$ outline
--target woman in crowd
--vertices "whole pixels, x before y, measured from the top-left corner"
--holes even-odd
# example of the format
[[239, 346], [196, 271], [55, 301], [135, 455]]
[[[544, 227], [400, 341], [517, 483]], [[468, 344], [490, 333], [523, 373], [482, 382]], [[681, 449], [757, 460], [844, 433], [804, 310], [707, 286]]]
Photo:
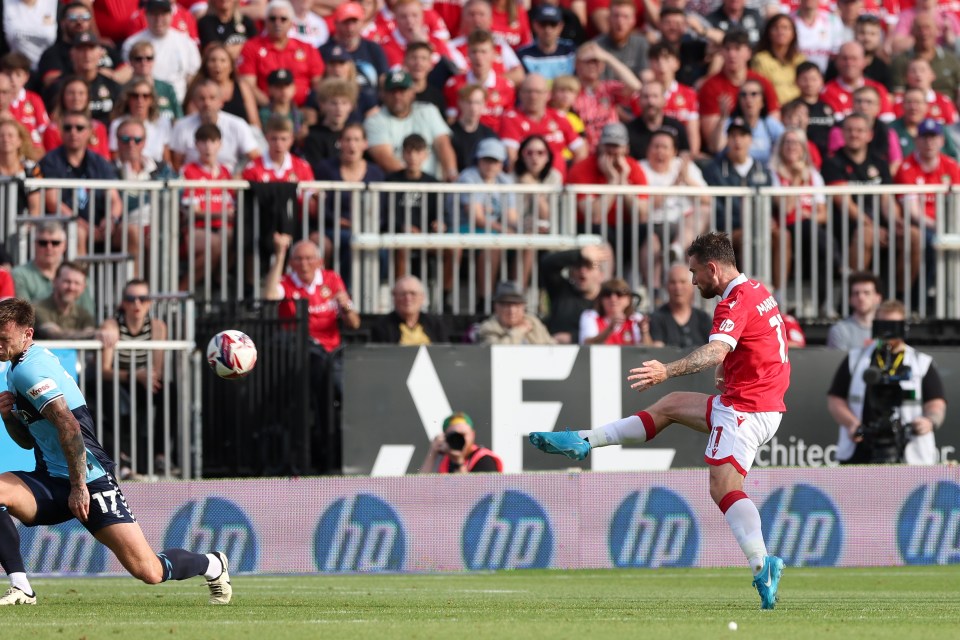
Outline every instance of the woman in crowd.
[[764, 95], [763, 85], [755, 80], [747, 80], [740, 88], [735, 108], [726, 117], [719, 120], [711, 136], [713, 143], [711, 148], [722, 149], [726, 147], [726, 132], [731, 120], [742, 119], [752, 131], [752, 143], [749, 155], [756, 161], [765, 165], [769, 163], [775, 144], [783, 132], [784, 128], [780, 121], [770, 116]]
[[[72, 77], [65, 80], [60, 89], [51, 116], [51, 123], [44, 132], [42, 139], [44, 150], [49, 151], [60, 146], [62, 142], [60, 126], [62, 116], [66, 113], [80, 111], [89, 114], [89, 110], [91, 98], [89, 86], [86, 81], [78, 77]], [[106, 158], [110, 157], [108, 132], [105, 125], [94, 118], [91, 122], [92, 132], [88, 146], [90, 150]]]
[[[563, 183], [563, 176], [554, 166], [554, 154], [542, 135], [532, 135], [523, 140], [519, 148], [514, 168], [515, 181], [519, 184], [534, 184], [555, 186], [559, 190]], [[558, 197], [545, 194], [529, 194], [519, 196], [520, 227], [524, 233], [547, 233], [551, 228], [550, 212], [552, 200], [555, 210], [558, 203]], [[524, 287], [528, 286], [535, 254], [534, 250], [524, 250], [523, 255], [523, 272], [521, 281]]]
[[[36, 163], [43, 154], [42, 150], [34, 145], [28, 131], [13, 119], [1, 119], [0, 124], [0, 177], [17, 179], [18, 203], [16, 212], [21, 215], [25, 213], [34, 216], [39, 216], [41, 211], [40, 206], [41, 202], [39, 190], [34, 189], [28, 192], [23, 185], [22, 179], [41, 177]], [[0, 190], [6, 197], [5, 188]]]
[[183, 117], [183, 111], [180, 103], [177, 99], [174, 87], [167, 82], [154, 78], [155, 52], [153, 45], [148, 41], [142, 40], [132, 46], [129, 56], [129, 62], [133, 72], [133, 76], [144, 78], [153, 85], [157, 105], [161, 115], [168, 117], [171, 122]]
[[779, 14], [768, 20], [751, 62], [751, 66], [753, 70], [770, 81], [776, 91], [779, 103], [782, 105], [798, 97], [800, 92], [796, 84], [796, 67], [807, 58], [799, 51], [796, 27], [789, 15]]
[[169, 141], [172, 129], [171, 121], [167, 117], [161, 116], [154, 87], [145, 77], [134, 77], [122, 90], [113, 112], [109, 133], [109, 145], [111, 153], [115, 158], [118, 150], [117, 133], [119, 125], [129, 119], [135, 119], [143, 122], [146, 132], [146, 145], [142, 153], [158, 163], [170, 163]]
[[652, 341], [649, 330], [649, 320], [635, 309], [633, 294], [625, 280], [614, 278], [603, 283], [593, 308], [582, 312], [580, 322], [580, 345], [651, 345]]
[[[203, 55], [200, 69], [188, 88], [187, 95], [192, 95], [193, 87], [202, 79], [210, 79], [216, 82], [220, 88], [221, 96], [223, 100], [223, 111], [241, 118], [250, 124], [254, 130], [261, 130], [261, 125], [258, 108], [252, 89], [245, 83], [240, 81], [236, 70], [236, 66], [226, 47], [218, 42], [208, 46]], [[187, 113], [193, 110], [192, 104], [187, 104]]]

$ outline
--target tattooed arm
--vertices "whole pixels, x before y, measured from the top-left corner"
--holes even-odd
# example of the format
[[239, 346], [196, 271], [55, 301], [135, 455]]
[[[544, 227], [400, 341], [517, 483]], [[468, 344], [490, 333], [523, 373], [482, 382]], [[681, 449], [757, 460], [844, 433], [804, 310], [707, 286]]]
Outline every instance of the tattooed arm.
[[631, 382], [631, 388], [638, 391], [642, 391], [664, 381], [668, 378], [692, 374], [721, 364], [726, 356], [732, 350], [729, 345], [719, 340], [713, 340], [682, 358], [678, 360], [665, 364], [655, 360], [644, 362], [642, 367], [631, 369], [627, 380]]
[[86, 483], [86, 450], [79, 424], [67, 405], [66, 401], [62, 396], [46, 404], [41, 412], [42, 416], [57, 428], [60, 444], [67, 462], [71, 489], [69, 500], [69, 505], [72, 513], [82, 522], [86, 522], [89, 510], [89, 502], [90, 498]]

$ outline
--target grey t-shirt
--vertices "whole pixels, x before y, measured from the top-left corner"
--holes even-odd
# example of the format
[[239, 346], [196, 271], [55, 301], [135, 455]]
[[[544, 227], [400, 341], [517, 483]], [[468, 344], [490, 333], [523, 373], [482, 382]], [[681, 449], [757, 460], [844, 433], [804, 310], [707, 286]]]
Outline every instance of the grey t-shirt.
[[827, 346], [831, 348], [840, 349], [847, 351], [860, 348], [872, 340], [872, 324], [865, 327], [860, 324], [853, 316], [849, 316], [834, 324], [829, 330], [827, 340]]

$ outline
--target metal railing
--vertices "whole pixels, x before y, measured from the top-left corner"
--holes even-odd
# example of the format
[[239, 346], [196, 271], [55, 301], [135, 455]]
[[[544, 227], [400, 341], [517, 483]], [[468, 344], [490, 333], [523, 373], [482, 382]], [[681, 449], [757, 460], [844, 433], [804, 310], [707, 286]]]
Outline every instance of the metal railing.
[[[736, 234], [740, 266], [747, 274], [771, 284], [786, 306], [805, 318], [848, 314], [847, 284], [851, 273], [861, 267], [882, 275], [888, 295], [900, 297], [912, 313], [930, 317], [960, 317], [960, 193], [948, 185], [736, 188], [499, 185], [310, 182], [297, 184], [284, 196], [244, 181], [210, 182], [170, 181], [165, 183], [31, 179], [24, 182], [68, 224], [68, 255], [90, 263], [99, 322], [118, 298], [125, 280], [137, 274], [146, 277], [153, 291], [183, 291], [199, 299], [227, 301], [258, 298], [272, 255], [272, 235], [276, 230], [327, 245], [327, 266], [342, 273], [362, 313], [382, 313], [390, 310], [389, 289], [400, 275], [415, 273], [427, 283], [430, 307], [460, 313], [488, 312], [496, 280], [512, 279], [528, 290], [531, 304], [539, 304], [539, 257], [545, 252], [581, 247], [601, 239], [610, 243], [616, 258], [610, 273], [624, 278], [654, 302], [661, 288], [659, 277], [698, 231], [718, 228]], [[35, 216], [21, 215], [13, 183], [0, 183], [0, 229], [17, 262], [30, 260]], [[825, 218], [818, 224], [790, 225], [790, 208], [822, 206]], [[106, 216], [99, 233], [84, 232], [81, 216], [95, 217], [110, 207], [118, 207], [119, 216]], [[717, 209], [740, 210], [742, 225], [734, 230], [730, 215], [718, 219]], [[901, 210], [933, 211], [930, 224], [922, 215], [909, 214], [903, 227]]]

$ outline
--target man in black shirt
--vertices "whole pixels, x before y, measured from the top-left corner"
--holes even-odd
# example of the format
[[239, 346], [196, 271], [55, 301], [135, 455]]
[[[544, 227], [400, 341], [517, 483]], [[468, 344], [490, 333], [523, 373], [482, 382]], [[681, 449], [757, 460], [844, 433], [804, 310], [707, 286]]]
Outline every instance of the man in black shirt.
[[[75, 74], [87, 82], [89, 87], [90, 101], [89, 109], [94, 118], [109, 126], [113, 109], [120, 92], [120, 84], [101, 73], [99, 64], [105, 52], [97, 35], [91, 32], [76, 35], [69, 53]], [[61, 76], [58, 80], [47, 87], [41, 95], [48, 111], [52, 112], [58, 95], [66, 76]]]
[[[57, 81], [60, 77], [73, 74], [74, 68], [70, 52], [76, 36], [92, 31], [94, 27], [92, 12], [89, 6], [83, 2], [74, 1], [65, 5], [62, 9], [58, 39], [48, 48], [42, 54], [38, 64], [38, 73], [41, 83], [37, 90], [40, 91]], [[130, 79], [133, 70], [124, 63], [117, 48], [101, 41], [101, 53], [98, 64], [100, 73], [119, 83], [123, 83]]]
[[302, 155], [311, 165], [316, 175], [320, 162], [329, 158], [339, 158], [340, 151], [339, 142], [340, 135], [356, 105], [358, 88], [356, 84], [346, 80], [334, 78], [328, 78], [321, 81], [317, 89], [316, 96], [319, 106], [319, 122], [311, 126], [302, 144]]
[[706, 75], [707, 69], [706, 57], [707, 53], [707, 41], [700, 35], [693, 33], [683, 10], [675, 8], [665, 8], [661, 11], [660, 22], [661, 42], [671, 47], [679, 53], [681, 65], [676, 75], [677, 81], [688, 86], [693, 86]]
[[545, 322], [548, 330], [559, 344], [578, 344], [581, 312], [592, 308], [600, 292], [602, 282], [610, 277], [613, 254], [609, 245], [586, 246], [582, 249], [547, 254], [540, 262], [541, 288], [547, 292], [549, 304], [549, 315]]
[[458, 93], [458, 117], [451, 127], [451, 142], [455, 152], [458, 171], [462, 171], [474, 164], [474, 157], [476, 148], [480, 141], [487, 138], [496, 138], [497, 134], [492, 129], [480, 123], [480, 118], [486, 106], [486, 91], [481, 85], [469, 84], [461, 88]]
[[675, 264], [668, 271], [666, 283], [669, 301], [650, 314], [650, 334], [655, 346], [668, 346], [682, 348], [698, 347], [707, 343], [712, 326], [711, 316], [704, 311], [693, 307], [694, 289], [688, 267], [684, 264]]
[[630, 138], [630, 155], [637, 160], [646, 158], [647, 147], [654, 132], [661, 130], [669, 132], [675, 140], [678, 152], [688, 152], [690, 149], [685, 126], [676, 119], [664, 115], [665, 98], [663, 85], [656, 81], [645, 82], [640, 92], [639, 101], [641, 114], [627, 125]]
[[230, 53], [235, 60], [247, 40], [257, 35], [255, 24], [251, 18], [238, 11], [237, 0], [209, 0], [207, 13], [197, 21], [197, 28], [200, 41], [200, 51], [205, 50], [206, 46], [213, 42], [222, 43]]
[[836, 121], [833, 109], [819, 98], [824, 85], [824, 77], [818, 66], [814, 62], [806, 61], [797, 66], [796, 77], [797, 86], [801, 91], [800, 99], [808, 106], [809, 122], [806, 132], [809, 140], [815, 144], [823, 159], [829, 156], [829, 139], [830, 131]]
[[763, 19], [759, 12], [754, 9], [746, 8], [744, 0], [723, 0], [721, 6], [706, 16], [708, 22], [715, 28], [725, 33], [735, 30], [743, 30], [747, 32], [750, 46], [755, 47], [760, 38]]

